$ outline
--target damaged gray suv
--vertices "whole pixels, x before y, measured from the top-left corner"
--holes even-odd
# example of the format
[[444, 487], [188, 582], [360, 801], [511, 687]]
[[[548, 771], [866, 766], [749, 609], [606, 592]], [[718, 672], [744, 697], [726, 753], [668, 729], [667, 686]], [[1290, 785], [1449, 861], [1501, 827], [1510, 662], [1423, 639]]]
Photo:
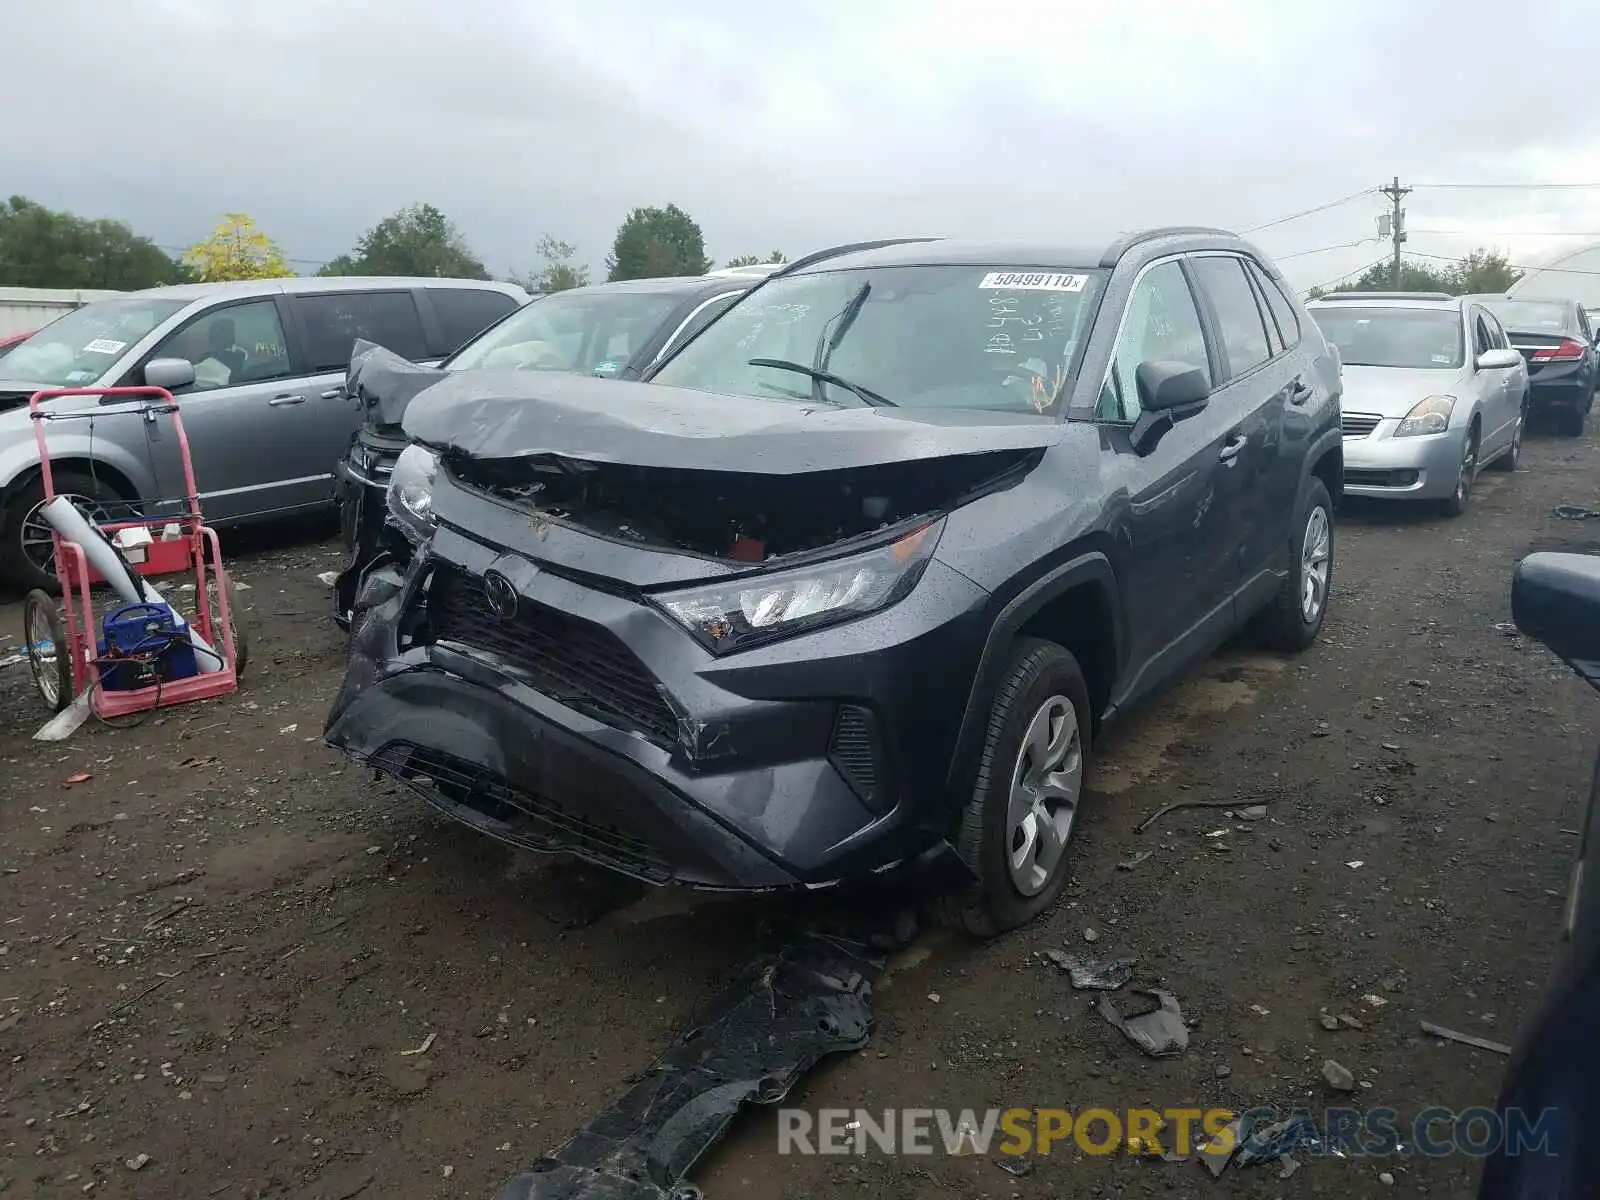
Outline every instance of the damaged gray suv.
[[1030, 920], [1060, 893], [1094, 739], [1249, 622], [1285, 651], [1309, 646], [1327, 613], [1342, 470], [1338, 364], [1269, 260], [1231, 233], [1161, 229], [1091, 246], [996, 246], [919, 239], [822, 251], [774, 273], [640, 383], [487, 371], [461, 372], [422, 391], [404, 414], [408, 446], [390, 481], [389, 510], [420, 544], [408, 568], [371, 574], [358, 604], [348, 676], [328, 718], [326, 740], [484, 833], [533, 850], [569, 853], [647, 881], [753, 891], [830, 885], [903, 871], [935, 873], [946, 919], [984, 935]]

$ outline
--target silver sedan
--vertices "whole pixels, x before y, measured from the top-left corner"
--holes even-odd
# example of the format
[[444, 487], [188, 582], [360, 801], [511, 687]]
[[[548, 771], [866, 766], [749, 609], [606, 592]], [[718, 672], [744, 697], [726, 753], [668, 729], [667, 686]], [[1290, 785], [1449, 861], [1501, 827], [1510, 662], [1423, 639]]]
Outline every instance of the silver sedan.
[[1435, 293], [1345, 293], [1316, 300], [1306, 306], [1328, 340], [1337, 345], [1343, 364], [1344, 492], [1349, 495], [1438, 502], [1449, 515], [1459, 515], [1466, 507], [1477, 472], [1487, 466], [1514, 471], [1519, 457], [1528, 401], [1527, 367], [1492, 313], [1478, 303]]

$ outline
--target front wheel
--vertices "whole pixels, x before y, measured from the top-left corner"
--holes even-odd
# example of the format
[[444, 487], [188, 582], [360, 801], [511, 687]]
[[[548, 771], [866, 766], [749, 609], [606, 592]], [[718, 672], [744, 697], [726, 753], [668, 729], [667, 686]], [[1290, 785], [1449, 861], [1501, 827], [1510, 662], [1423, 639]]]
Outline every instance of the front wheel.
[[1081, 800], [1092, 721], [1086, 683], [1075, 657], [1060, 645], [1036, 639], [1021, 639], [1017, 645], [993, 703], [973, 794], [965, 807], [954, 845], [977, 879], [970, 886], [937, 900], [934, 914], [946, 924], [980, 937], [991, 937], [1032, 920], [1058, 897], [1067, 877], [1067, 849]]
[[1262, 615], [1261, 630], [1265, 642], [1274, 649], [1292, 653], [1306, 649], [1316, 640], [1325, 619], [1333, 576], [1335, 537], [1334, 507], [1326, 487], [1319, 477], [1310, 476], [1302, 487], [1301, 501], [1289, 545], [1291, 568], [1274, 599]]
[[[23, 587], [41, 589], [52, 595], [60, 594], [61, 586], [55, 572], [53, 530], [38, 511], [44, 499], [43, 477], [37, 477], [18, 491], [3, 513], [4, 543], [0, 548], [0, 571]], [[67, 497], [92, 523], [102, 524], [126, 515], [129, 506], [126, 500], [104, 481], [72, 469], [52, 472], [55, 495]]]
[[26, 656], [34, 682], [48, 708], [56, 714], [62, 711], [73, 701], [72, 663], [69, 644], [55, 598], [41, 589], [32, 589], [25, 598], [23, 612]]
[[1490, 469], [1507, 472], [1514, 472], [1519, 466], [1524, 431], [1527, 422], [1528, 406], [1525, 396], [1514, 427], [1511, 444], [1508, 450], [1489, 465]]
[[1448, 517], [1459, 517], [1465, 513], [1477, 473], [1480, 432], [1475, 424], [1468, 430], [1454, 488], [1451, 495], [1441, 503], [1441, 511]]

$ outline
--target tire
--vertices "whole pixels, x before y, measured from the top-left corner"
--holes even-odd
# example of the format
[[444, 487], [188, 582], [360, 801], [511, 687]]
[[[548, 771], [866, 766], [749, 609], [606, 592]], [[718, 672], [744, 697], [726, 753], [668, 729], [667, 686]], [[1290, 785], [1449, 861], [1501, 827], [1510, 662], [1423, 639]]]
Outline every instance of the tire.
[[1574, 438], [1583, 437], [1588, 413], [1586, 408], [1582, 409], [1561, 410], [1556, 415], [1558, 432], [1565, 437]]
[[1524, 433], [1528, 420], [1528, 402], [1525, 394], [1514, 431], [1511, 447], [1485, 468], [1505, 472], [1515, 472], [1520, 464], [1520, 454]]
[[[932, 914], [942, 923], [984, 939], [1027, 923], [1055, 902], [1065, 884], [1070, 858], [1070, 838], [1082, 803], [1084, 774], [1092, 725], [1087, 686], [1074, 655], [1055, 643], [1029, 638], [1019, 640], [993, 700], [973, 794], [964, 808], [953, 844], [976, 877], [975, 883], [935, 900]], [[1042, 741], [1054, 751], [1059, 743], [1057, 785], [1044, 792], [1033, 789], [1034, 807], [1014, 814], [1011, 801], [1015, 780], [1037, 773], [1037, 753], [1028, 753], [1028, 734], [1037, 728]], [[1047, 816], [1055, 838], [1043, 839], [1037, 834]], [[1037, 851], [1052, 844], [1056, 848], [1046, 867]], [[1024, 840], [1014, 867], [1013, 854], [1019, 835]], [[1033, 821], [1031, 842], [1024, 826]]]
[[1450, 497], [1440, 502], [1440, 510], [1445, 516], [1453, 518], [1463, 515], [1467, 508], [1478, 467], [1478, 456], [1481, 443], [1481, 430], [1476, 421], [1469, 429], [1454, 491]]
[[[242, 680], [248, 663], [248, 642], [247, 625], [239, 606], [241, 599], [236, 589], [229, 597], [229, 619], [232, 626], [235, 650], [233, 666], [237, 678]], [[214, 578], [207, 581], [207, 602], [213, 625], [218, 621], [217, 585]], [[214, 648], [226, 660], [225, 640], [219, 635]]]
[[[1269, 605], [1262, 612], [1259, 626], [1263, 642], [1272, 649], [1288, 653], [1302, 652], [1314, 643], [1324, 623], [1331, 594], [1336, 544], [1334, 506], [1323, 480], [1311, 475], [1304, 483], [1289, 546], [1292, 570]], [[1315, 583], [1314, 593], [1308, 593], [1308, 578]]]
[[[23, 609], [24, 647], [33, 679], [47, 708], [58, 714], [71, 704], [74, 697], [72, 666], [64, 625], [59, 612], [56, 598], [41, 589], [33, 589], [26, 596]], [[51, 647], [48, 659], [42, 646], [47, 638]]]
[[[40, 589], [53, 596], [61, 592], [48, 542], [35, 542], [25, 549], [24, 535], [29, 517], [44, 498], [43, 477], [35, 479], [19, 490], [6, 507], [3, 516], [4, 543], [0, 547], [0, 574], [25, 588]], [[53, 473], [54, 493], [73, 497], [92, 519], [127, 512], [128, 500], [103, 480], [75, 470], [61, 470]]]

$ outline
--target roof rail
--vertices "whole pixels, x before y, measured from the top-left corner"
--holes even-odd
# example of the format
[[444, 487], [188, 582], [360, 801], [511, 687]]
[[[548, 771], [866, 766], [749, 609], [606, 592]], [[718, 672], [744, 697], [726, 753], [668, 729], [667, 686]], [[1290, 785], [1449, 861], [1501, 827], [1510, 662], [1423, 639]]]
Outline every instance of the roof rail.
[[1158, 238], [1185, 235], [1203, 235], [1229, 237], [1239, 236], [1231, 231], [1218, 228], [1201, 226], [1171, 226], [1154, 228], [1125, 234], [1113, 242], [1103, 253], [1099, 266], [1103, 268], [1114, 268], [1125, 253], [1135, 245]]
[[1318, 302], [1335, 301], [1407, 300], [1454, 301], [1461, 298], [1450, 293], [1419, 291], [1347, 291], [1330, 293], [1317, 298]]
[[936, 237], [906, 237], [902, 238], [883, 239], [838, 245], [813, 252], [784, 265], [782, 269], [765, 278], [770, 279], [777, 278], [818, 262], [851, 253], [863, 252], [897, 245], [923, 243], [944, 240]]

